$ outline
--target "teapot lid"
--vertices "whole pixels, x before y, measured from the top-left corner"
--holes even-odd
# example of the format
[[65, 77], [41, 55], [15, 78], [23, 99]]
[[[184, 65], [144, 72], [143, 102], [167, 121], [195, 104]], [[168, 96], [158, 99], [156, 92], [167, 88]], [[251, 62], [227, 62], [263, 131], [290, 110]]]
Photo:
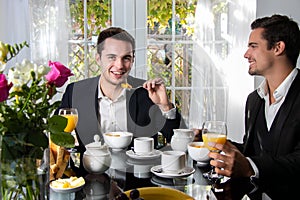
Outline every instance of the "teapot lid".
[[97, 134], [94, 135], [94, 140], [95, 142], [90, 143], [85, 146], [87, 148], [91, 148], [95, 149], [95, 148], [99, 149], [97, 148], [101, 149], [107, 145], [102, 145], [101, 143], [100, 136]]

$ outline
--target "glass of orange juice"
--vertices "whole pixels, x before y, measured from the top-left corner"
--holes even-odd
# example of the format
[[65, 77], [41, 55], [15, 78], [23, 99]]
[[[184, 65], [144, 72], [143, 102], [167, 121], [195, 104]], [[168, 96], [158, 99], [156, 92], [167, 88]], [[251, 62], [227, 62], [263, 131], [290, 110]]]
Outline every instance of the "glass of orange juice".
[[[68, 119], [67, 124], [64, 130], [64, 132], [66, 132], [72, 134], [75, 139], [75, 146], [78, 142], [77, 141], [76, 134], [74, 133], [72, 133], [75, 129], [78, 122], [78, 112], [76, 108], [62, 108], [60, 109], [58, 114]], [[64, 173], [65, 174], [68, 176], [74, 176], [75, 174], [71, 167], [70, 158], [69, 159], [69, 163]], [[70, 153], [71, 156], [75, 154], [73, 153], [76, 153], [76, 149], [74, 148], [67, 148], [69, 149], [65, 149]]]
[[[225, 144], [225, 143], [227, 139], [227, 126], [225, 122], [221, 121], [206, 121], [203, 123], [202, 130], [202, 137], [204, 144], [204, 146], [210, 150], [212, 152], [219, 152], [221, 151], [214, 147], [217, 144]], [[214, 169], [213, 167], [209, 172], [203, 173], [204, 177], [214, 181], [219, 179], [223, 177], [222, 176], [217, 174]]]
[[59, 111], [59, 115], [60, 115], [68, 119], [68, 121], [67, 125], [64, 130], [66, 132], [67, 132], [71, 133], [76, 127], [78, 120], [78, 112], [76, 108], [61, 108]]

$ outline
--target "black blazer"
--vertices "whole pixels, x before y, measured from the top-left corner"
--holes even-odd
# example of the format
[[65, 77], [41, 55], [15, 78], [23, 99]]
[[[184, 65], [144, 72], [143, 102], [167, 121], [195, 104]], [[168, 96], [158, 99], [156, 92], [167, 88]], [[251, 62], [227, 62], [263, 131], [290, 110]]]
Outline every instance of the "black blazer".
[[[257, 91], [252, 92], [247, 99], [245, 113], [245, 127], [246, 133], [244, 137], [243, 144], [240, 148], [244, 155], [251, 158], [259, 169], [259, 178], [256, 182], [261, 190], [265, 192], [273, 199], [288, 199], [294, 195], [299, 195], [298, 189], [300, 177], [300, 72], [298, 69], [298, 73], [289, 90], [285, 100], [277, 114], [276, 127], [273, 133], [275, 134], [272, 143], [272, 151], [268, 153], [262, 151], [261, 155], [255, 155], [253, 149], [254, 135], [259, 133], [254, 131], [255, 129], [255, 123], [258, 113], [258, 111], [264, 100], [260, 98]], [[259, 143], [257, 146], [261, 146]]]

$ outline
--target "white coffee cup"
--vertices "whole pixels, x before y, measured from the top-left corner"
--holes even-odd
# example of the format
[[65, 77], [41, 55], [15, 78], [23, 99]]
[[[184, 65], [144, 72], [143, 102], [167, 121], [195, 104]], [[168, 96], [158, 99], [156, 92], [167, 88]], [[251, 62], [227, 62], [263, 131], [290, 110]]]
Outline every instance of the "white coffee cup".
[[146, 154], [144, 155], [152, 153], [154, 149], [154, 139], [149, 137], [139, 137], [134, 139], [134, 150], [136, 154]]
[[161, 157], [161, 163], [163, 172], [170, 173], [176, 173], [185, 168], [186, 164], [186, 156], [185, 152], [179, 151], [163, 151]]

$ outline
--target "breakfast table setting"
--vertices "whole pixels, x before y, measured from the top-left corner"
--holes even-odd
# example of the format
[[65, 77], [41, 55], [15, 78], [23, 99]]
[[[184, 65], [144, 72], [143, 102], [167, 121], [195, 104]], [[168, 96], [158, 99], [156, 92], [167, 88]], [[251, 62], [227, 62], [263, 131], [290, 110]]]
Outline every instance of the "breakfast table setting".
[[[194, 141], [194, 132], [190, 129], [174, 129], [174, 134], [170, 143], [159, 149], [155, 149], [153, 138], [149, 137], [142, 137], [134, 138], [132, 133], [126, 132], [111, 132], [103, 134], [103, 141], [100, 141], [99, 135], [94, 135], [94, 141], [86, 146], [86, 150], [81, 161], [88, 174], [83, 177], [70, 177], [61, 178], [50, 182], [49, 198], [54, 200], [81, 199], [110, 199], [114, 200], [127, 199], [145, 199], [181, 199], [213, 200], [216, 199], [241, 199], [243, 195], [231, 190], [230, 178], [224, 177], [217, 182], [223, 187], [217, 188], [217, 183], [202, 175], [212, 169], [209, 164], [210, 158], [208, 157], [209, 149], [204, 146], [204, 142]], [[63, 188], [59, 181], [63, 182], [67, 181], [76, 186]], [[128, 147], [133, 141], [133, 147]], [[78, 186], [72, 182], [77, 181]]]

